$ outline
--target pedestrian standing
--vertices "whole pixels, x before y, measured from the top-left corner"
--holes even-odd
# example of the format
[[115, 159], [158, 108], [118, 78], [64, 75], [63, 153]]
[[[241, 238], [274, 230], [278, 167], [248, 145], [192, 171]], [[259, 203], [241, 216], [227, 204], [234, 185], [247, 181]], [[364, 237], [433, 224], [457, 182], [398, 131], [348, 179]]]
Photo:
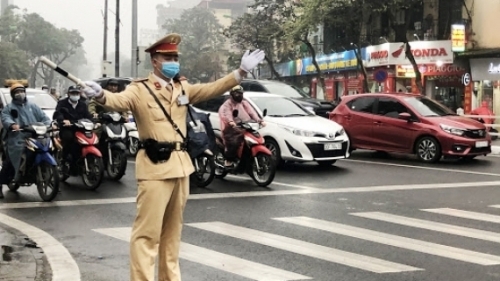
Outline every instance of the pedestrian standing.
[[246, 51], [242, 58], [240, 68], [228, 75], [212, 83], [191, 85], [184, 79], [179, 79], [179, 55], [178, 48], [181, 38], [178, 34], [169, 34], [148, 48], [146, 52], [150, 53], [153, 72], [146, 78], [133, 81], [123, 92], [114, 94], [103, 89], [93, 81], [84, 82], [88, 86], [84, 91], [89, 98], [94, 97], [96, 101], [111, 110], [122, 112], [131, 110], [134, 115], [141, 141], [140, 150], [137, 155], [136, 168], [136, 177], [138, 182], [137, 213], [133, 226], [130, 247], [130, 267], [131, 281], [153, 281], [155, 258], [158, 253], [158, 275], [160, 281], [181, 281], [181, 275], [179, 265], [179, 250], [183, 220], [183, 213], [189, 192], [189, 175], [195, 171], [186, 149], [186, 117], [188, 104], [195, 104], [221, 95], [240, 83], [243, 77], [263, 60], [265, 56], [263, 51], [257, 50], [252, 52]]

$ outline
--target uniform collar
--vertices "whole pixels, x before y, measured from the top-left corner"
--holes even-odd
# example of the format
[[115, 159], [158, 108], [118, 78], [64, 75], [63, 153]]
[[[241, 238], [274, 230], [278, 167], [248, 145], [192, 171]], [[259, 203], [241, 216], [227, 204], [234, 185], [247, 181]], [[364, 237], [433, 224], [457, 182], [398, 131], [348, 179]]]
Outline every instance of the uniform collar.
[[163, 88], [164, 88], [168, 85], [171, 85], [171, 81], [169, 82], [166, 81], [162, 78], [152, 72], [152, 76], [159, 82], [162, 87]]

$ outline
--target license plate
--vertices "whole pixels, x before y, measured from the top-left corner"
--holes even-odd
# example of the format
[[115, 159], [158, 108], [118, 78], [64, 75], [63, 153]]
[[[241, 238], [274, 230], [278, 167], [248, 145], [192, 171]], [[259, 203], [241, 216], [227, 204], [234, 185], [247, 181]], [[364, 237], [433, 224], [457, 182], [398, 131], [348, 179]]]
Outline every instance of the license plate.
[[475, 144], [476, 148], [488, 147], [488, 142], [486, 141], [477, 141]]
[[340, 143], [327, 143], [325, 144], [324, 145], [324, 149], [325, 151], [330, 150], [341, 150], [342, 148], [342, 144]]

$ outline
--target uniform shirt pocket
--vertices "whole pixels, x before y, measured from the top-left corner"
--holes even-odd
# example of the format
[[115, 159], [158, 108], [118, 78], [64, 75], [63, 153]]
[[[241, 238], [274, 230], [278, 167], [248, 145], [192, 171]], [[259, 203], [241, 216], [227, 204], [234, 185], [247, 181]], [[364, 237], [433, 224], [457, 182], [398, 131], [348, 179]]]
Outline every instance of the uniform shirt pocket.
[[149, 102], [147, 103], [148, 107], [148, 110], [153, 119], [153, 121], [165, 121], [166, 119], [166, 117], [159, 105], [155, 102]]

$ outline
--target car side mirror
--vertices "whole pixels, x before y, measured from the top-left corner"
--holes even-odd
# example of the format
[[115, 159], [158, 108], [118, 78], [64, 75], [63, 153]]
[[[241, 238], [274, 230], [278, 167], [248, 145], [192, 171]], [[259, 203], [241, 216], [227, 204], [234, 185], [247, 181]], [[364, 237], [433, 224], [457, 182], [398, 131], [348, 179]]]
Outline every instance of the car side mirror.
[[239, 111], [235, 109], [234, 111], [233, 109], [232, 116], [234, 117], [238, 117]]
[[18, 111], [16, 109], [12, 109], [10, 112], [12, 117], [15, 119], [19, 117]]
[[403, 112], [404, 113], [400, 113], [398, 116], [399, 119], [409, 121], [411, 120], [411, 115], [409, 113]]
[[263, 117], [266, 117], [267, 115], [267, 109], [264, 109], [263, 112]]

